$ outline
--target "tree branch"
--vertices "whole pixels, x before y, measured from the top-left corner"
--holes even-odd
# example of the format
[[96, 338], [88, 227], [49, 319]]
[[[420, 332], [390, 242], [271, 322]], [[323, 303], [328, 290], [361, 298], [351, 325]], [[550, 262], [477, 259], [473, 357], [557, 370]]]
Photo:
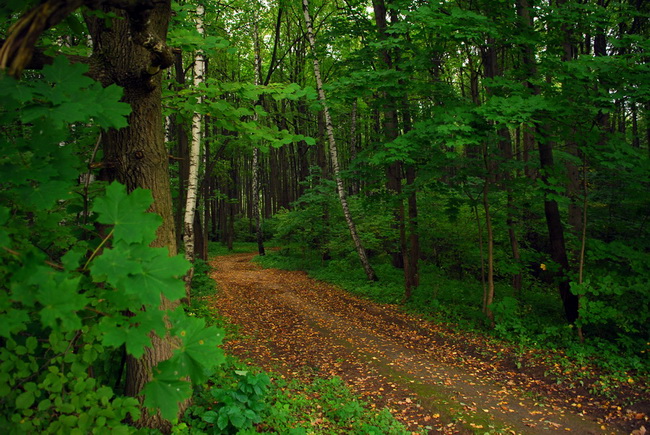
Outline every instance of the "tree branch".
[[[52, 58], [35, 48], [36, 43], [44, 31], [56, 25], [73, 12], [84, 5], [91, 9], [97, 9], [103, 6], [109, 6], [127, 11], [133, 34], [138, 35], [136, 42], [151, 52], [153, 61], [148, 73], [152, 75], [173, 64], [173, 58], [171, 50], [164, 41], [149, 32], [147, 28], [148, 24], [149, 13], [156, 5], [155, 0], [49, 0], [40, 4], [29, 11], [10, 27], [7, 39], [3, 41], [0, 50], [0, 70], [5, 70], [14, 77], [18, 77], [24, 69], [39, 69], [52, 62]], [[82, 57], [76, 57], [74, 61], [89, 62]]]

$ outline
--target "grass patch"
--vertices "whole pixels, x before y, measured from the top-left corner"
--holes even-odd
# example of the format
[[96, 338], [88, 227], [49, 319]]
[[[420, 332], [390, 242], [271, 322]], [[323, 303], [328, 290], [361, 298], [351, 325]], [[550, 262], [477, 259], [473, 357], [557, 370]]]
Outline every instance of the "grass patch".
[[[192, 434], [209, 433], [237, 433], [241, 434], [270, 433], [299, 435], [316, 434], [347, 434], [403, 435], [411, 433], [386, 410], [376, 410], [357, 398], [338, 377], [328, 378], [315, 378], [311, 384], [297, 379], [287, 380], [276, 374], [263, 372], [259, 368], [245, 364], [232, 357], [228, 357], [226, 362], [205, 386], [196, 389], [192, 406], [187, 411], [181, 423], [176, 426], [174, 433]], [[269, 380], [268, 385], [255, 392], [254, 387], [264, 383]], [[218, 422], [221, 415], [228, 415], [230, 419], [221, 418], [223, 423], [220, 427]]]

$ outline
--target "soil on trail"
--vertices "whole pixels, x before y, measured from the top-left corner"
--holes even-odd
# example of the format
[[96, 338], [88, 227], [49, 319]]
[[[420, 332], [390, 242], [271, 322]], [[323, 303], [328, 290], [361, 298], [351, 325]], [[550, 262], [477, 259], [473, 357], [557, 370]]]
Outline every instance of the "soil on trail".
[[251, 262], [254, 253], [221, 256], [212, 261], [213, 273], [220, 291], [211, 301], [230, 322], [241, 326], [238, 337], [224, 345], [230, 353], [252, 360], [258, 365], [286, 376], [304, 378], [339, 376], [363, 399], [379, 409], [386, 407], [412, 431], [428, 431], [432, 433], [530, 433], [573, 433], [580, 434], [625, 433], [617, 416], [621, 409], [613, 406], [609, 415], [602, 410], [611, 406], [571, 390], [505, 367], [495, 355], [500, 351], [486, 341], [456, 334], [443, 326], [427, 322], [399, 311], [396, 307], [376, 304], [353, 296], [335, 287], [312, 279], [302, 272], [265, 269]]

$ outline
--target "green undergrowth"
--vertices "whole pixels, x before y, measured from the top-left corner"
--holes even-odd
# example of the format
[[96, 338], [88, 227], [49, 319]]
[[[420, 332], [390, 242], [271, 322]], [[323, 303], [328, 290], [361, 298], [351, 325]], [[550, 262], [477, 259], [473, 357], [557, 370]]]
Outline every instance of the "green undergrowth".
[[[401, 308], [430, 320], [445, 324], [451, 329], [460, 332], [486, 334], [492, 339], [504, 342], [519, 369], [530, 361], [530, 355], [551, 368], [546, 375], [556, 378], [559, 383], [586, 387], [593, 393], [613, 398], [619, 394], [621, 384], [628, 388], [641, 384], [650, 371], [647, 349], [639, 349], [637, 344], [627, 344], [623, 337], [606, 339], [587, 335], [584, 342], [580, 342], [576, 329], [565, 322], [560, 301], [556, 291], [533, 281], [527, 283], [520, 294], [515, 294], [511, 286], [502, 281], [496, 284], [494, 311], [496, 319], [495, 328], [491, 329], [481, 310], [482, 298], [482, 283], [473, 279], [453, 279], [423, 261], [420, 268], [420, 286], [414, 290], [411, 299]], [[357, 260], [353, 257], [324, 261], [319, 253], [298, 247], [291, 247], [271, 252], [263, 257], [254, 257], [263, 267], [306, 271], [311, 277], [337, 285], [353, 294], [384, 304], [401, 304], [404, 288], [402, 271], [385, 262], [373, 265], [379, 278], [379, 282], [369, 282]]]
[[316, 378], [310, 383], [296, 379], [288, 380], [279, 375], [262, 371], [258, 368], [244, 363], [232, 357], [228, 357], [226, 362], [204, 387], [195, 393], [193, 403], [186, 413], [182, 423], [176, 427], [175, 433], [187, 433], [191, 434], [210, 433], [222, 434], [233, 433], [245, 434], [268, 433], [301, 435], [314, 434], [409, 434], [406, 428], [394, 418], [387, 409], [375, 410], [354, 395], [340, 378]]
[[[286, 379], [281, 375], [266, 372], [249, 362], [241, 361], [227, 354], [226, 361], [205, 384], [195, 390], [192, 403], [181, 422], [174, 427], [173, 434], [237, 434], [271, 433], [297, 435], [306, 434], [409, 434], [406, 428], [394, 418], [387, 409], [377, 410], [355, 396], [340, 378], [315, 378], [311, 383], [298, 379]], [[225, 341], [238, 335], [238, 330], [206, 302], [208, 297], [218, 291], [215, 283], [208, 275], [210, 268], [206, 262], [196, 260], [192, 302], [187, 309], [189, 315], [204, 318], [208, 324], [214, 324], [226, 331]], [[237, 244], [232, 252], [214, 243], [209, 251], [214, 255], [255, 250], [255, 244]]]

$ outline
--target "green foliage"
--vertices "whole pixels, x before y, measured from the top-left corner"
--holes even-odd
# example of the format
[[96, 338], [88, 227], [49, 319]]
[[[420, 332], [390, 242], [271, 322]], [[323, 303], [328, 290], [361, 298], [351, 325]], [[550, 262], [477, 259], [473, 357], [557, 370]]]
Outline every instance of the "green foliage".
[[140, 358], [151, 345], [151, 334], [175, 337], [179, 344], [171, 359], [156, 366], [153, 380], [145, 388], [145, 405], [159, 410], [166, 419], [176, 419], [178, 403], [191, 396], [191, 383], [203, 383], [223, 358], [219, 345], [223, 333], [214, 327], [206, 328], [204, 320], [186, 316], [182, 310], [164, 311], [159, 308], [161, 294], [174, 302], [185, 295], [182, 278], [189, 266], [181, 256], [169, 257], [167, 249], [150, 247], [161, 217], [147, 212], [152, 202], [151, 193], [138, 188], [128, 195], [124, 186], [95, 184], [87, 189], [78, 185], [83, 148], [97, 141], [98, 127], [115, 128], [125, 127], [129, 106], [118, 101], [122, 91], [116, 85], [105, 88], [83, 75], [87, 69], [58, 58], [43, 70], [42, 77], [20, 82], [6, 76], [0, 76], [1, 166], [4, 178], [0, 191], [0, 275], [2, 279], [0, 295], [0, 395], [0, 426], [12, 432], [41, 433], [131, 432], [125, 421], [139, 419], [141, 407], [135, 398], [123, 397], [118, 388], [122, 352]]
[[405, 427], [395, 419], [386, 408], [378, 412], [367, 409], [367, 404], [355, 397], [346, 387], [343, 381], [337, 377], [327, 379], [317, 378], [310, 385], [294, 379], [288, 382], [278, 378], [269, 395], [270, 408], [268, 416], [263, 423], [278, 433], [306, 434], [315, 431], [326, 434], [348, 433], [353, 434], [383, 434], [400, 435], [408, 433]]
[[[311, 176], [307, 181], [309, 185], [304, 194], [293, 206], [291, 210], [283, 210], [276, 214], [269, 223], [273, 230], [274, 241], [286, 246], [295, 245], [317, 250], [326, 256], [334, 258], [344, 258], [349, 262], [358, 265], [358, 258], [343, 216], [341, 207], [336, 195], [336, 187], [334, 181]], [[366, 201], [362, 198], [349, 197], [348, 202], [360, 236], [367, 252], [380, 256], [385, 254], [392, 246], [396, 232], [392, 225], [393, 216], [389, 213], [385, 201]]]
[[236, 370], [235, 374], [238, 381], [235, 387], [231, 389], [212, 388], [211, 395], [217, 400], [215, 410], [207, 411], [202, 416], [203, 420], [214, 425], [212, 433], [230, 433], [250, 429], [255, 424], [260, 422], [266, 409], [264, 399], [271, 379], [264, 373], [253, 374], [248, 371]]

